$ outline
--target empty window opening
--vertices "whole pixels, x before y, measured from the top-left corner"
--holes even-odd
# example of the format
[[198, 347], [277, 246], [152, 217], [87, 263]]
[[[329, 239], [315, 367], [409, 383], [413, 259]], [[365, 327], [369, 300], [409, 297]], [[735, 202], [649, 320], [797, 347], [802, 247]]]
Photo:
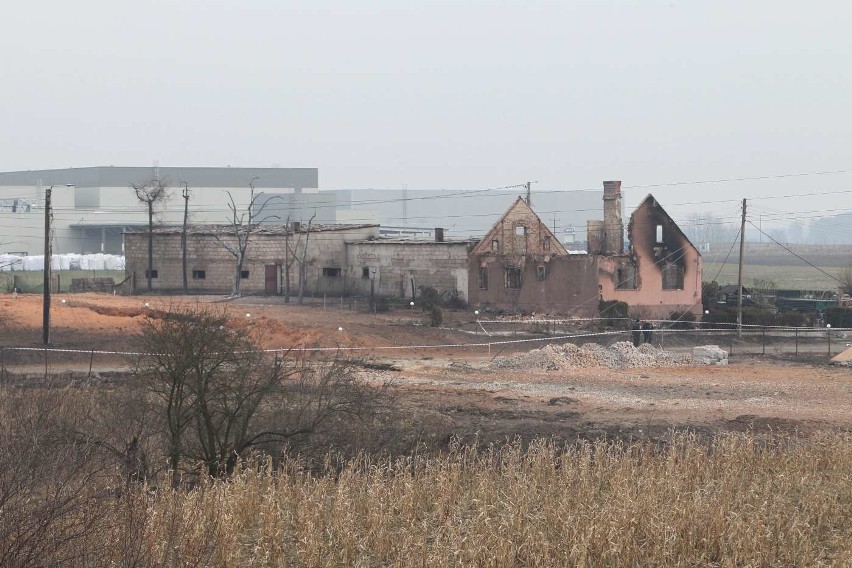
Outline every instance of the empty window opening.
[[206, 279], [206, 271], [204, 270], [193, 270], [192, 273], [192, 278], [197, 280], [200, 279]]
[[516, 226], [515, 229], [515, 234], [519, 236], [525, 236], [526, 234], [526, 227], [524, 226]]
[[324, 267], [322, 270], [322, 276], [326, 277], [337, 278], [341, 277], [342, 273], [342, 269], [339, 267]]
[[637, 289], [638, 287], [636, 266], [632, 265], [626, 265], [616, 269], [616, 276], [615, 289]]
[[370, 277], [370, 271], [369, 267], [362, 267], [362, 279], [369, 279]]
[[663, 266], [662, 273], [662, 289], [683, 289], [684, 285], [684, 269], [681, 265], [674, 263], [668, 263]]
[[148, 270], [145, 271], [145, 277], [148, 278], [149, 276], [149, 271], [150, 273], [150, 278], [154, 279], [158, 278], [158, 271], [155, 269], [150, 271]]
[[492, 252], [498, 252], [499, 250], [499, 242], [497, 239], [493, 239], [491, 243], [491, 248]]
[[543, 240], [543, 250], [548, 251], [550, 250], [551, 244], [551, 240], [550, 236], [545, 236]]
[[520, 268], [509, 267], [505, 269], [505, 287], [508, 289], [520, 289], [522, 281], [522, 272]]
[[536, 275], [537, 273], [537, 280], [542, 281], [546, 279], [546, 266], [542, 265], [541, 266], [537, 266]]
[[656, 224], [656, 232], [655, 230], [656, 238], [656, 243], [658, 244], [662, 244], [663, 242], [663, 226], [658, 224], [657, 226]]
[[488, 267], [479, 267], [479, 289], [486, 290], [488, 289]]
[[240, 274], [240, 278], [243, 279], [248, 279], [250, 275], [250, 271], [246, 270], [242, 270]]

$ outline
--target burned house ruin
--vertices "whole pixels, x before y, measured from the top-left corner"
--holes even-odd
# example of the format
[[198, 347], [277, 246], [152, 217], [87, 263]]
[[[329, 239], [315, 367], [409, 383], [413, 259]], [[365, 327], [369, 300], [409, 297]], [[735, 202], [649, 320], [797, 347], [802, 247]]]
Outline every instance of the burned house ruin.
[[555, 313], [578, 316], [590, 316], [597, 312], [599, 300], [627, 302], [632, 315], [644, 318], [667, 318], [673, 313], [701, 314], [701, 254], [652, 195], [648, 195], [630, 216], [627, 232], [629, 245], [625, 248], [621, 187], [621, 181], [605, 181], [604, 186], [604, 219], [588, 221], [588, 252], [584, 254], [569, 253], [521, 197], [517, 200], [470, 254], [469, 295], [471, 304], [509, 311]]

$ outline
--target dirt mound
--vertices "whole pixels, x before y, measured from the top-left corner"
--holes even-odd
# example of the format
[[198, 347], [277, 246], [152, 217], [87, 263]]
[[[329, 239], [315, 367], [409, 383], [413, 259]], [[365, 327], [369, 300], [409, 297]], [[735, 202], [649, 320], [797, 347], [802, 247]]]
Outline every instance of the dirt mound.
[[553, 344], [521, 354], [495, 358], [491, 365], [494, 369], [513, 368], [538, 368], [548, 370], [563, 370], [573, 368], [613, 368], [617, 369], [645, 367], [664, 367], [690, 365], [694, 362], [690, 355], [677, 354], [659, 349], [647, 344], [635, 348], [630, 342], [619, 342], [609, 347], [588, 343], [580, 347], [571, 343], [561, 345]]
[[88, 309], [100, 315], [115, 317], [136, 317], [144, 315], [151, 315], [152, 310], [145, 311], [141, 308], [118, 306], [112, 306], [98, 305], [83, 303], [78, 303], [74, 302], [73, 307]]

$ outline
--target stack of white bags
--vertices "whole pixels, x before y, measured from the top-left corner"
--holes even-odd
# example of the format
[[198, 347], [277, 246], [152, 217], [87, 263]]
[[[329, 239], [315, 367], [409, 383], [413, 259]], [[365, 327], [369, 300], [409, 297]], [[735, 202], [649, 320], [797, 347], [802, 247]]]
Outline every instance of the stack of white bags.
[[[125, 257], [120, 255], [102, 254], [88, 254], [84, 255], [71, 253], [51, 255], [51, 269], [55, 271], [66, 270], [125, 270]], [[39, 271], [44, 269], [44, 255], [23, 256], [6, 254], [0, 254], [0, 271]]]

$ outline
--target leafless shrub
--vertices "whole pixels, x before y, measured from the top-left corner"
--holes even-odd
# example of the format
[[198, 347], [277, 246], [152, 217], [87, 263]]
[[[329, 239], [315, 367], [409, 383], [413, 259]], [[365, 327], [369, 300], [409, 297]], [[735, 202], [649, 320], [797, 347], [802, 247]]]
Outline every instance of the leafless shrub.
[[81, 563], [85, 558], [99, 555], [100, 544], [96, 536], [105, 526], [103, 500], [113, 479], [113, 472], [95, 444], [66, 435], [60, 423], [67, 417], [86, 413], [70, 389], [46, 389], [37, 391], [4, 386], [0, 414], [0, 494], [0, 565], [8, 567], [60, 565]]
[[257, 449], [279, 450], [287, 443], [313, 435], [335, 420], [366, 420], [380, 410], [387, 390], [384, 386], [374, 387], [358, 378], [355, 365], [336, 357], [327, 363], [285, 353], [283, 357], [264, 352], [259, 346], [263, 339], [250, 331], [230, 327], [226, 313], [199, 306], [177, 311], [167, 318], [147, 320], [140, 335], [144, 354], [137, 362], [135, 372], [145, 386], [152, 411], [162, 425], [168, 462], [172, 473], [193, 471], [200, 462], [211, 477], [229, 475], [240, 458]]

